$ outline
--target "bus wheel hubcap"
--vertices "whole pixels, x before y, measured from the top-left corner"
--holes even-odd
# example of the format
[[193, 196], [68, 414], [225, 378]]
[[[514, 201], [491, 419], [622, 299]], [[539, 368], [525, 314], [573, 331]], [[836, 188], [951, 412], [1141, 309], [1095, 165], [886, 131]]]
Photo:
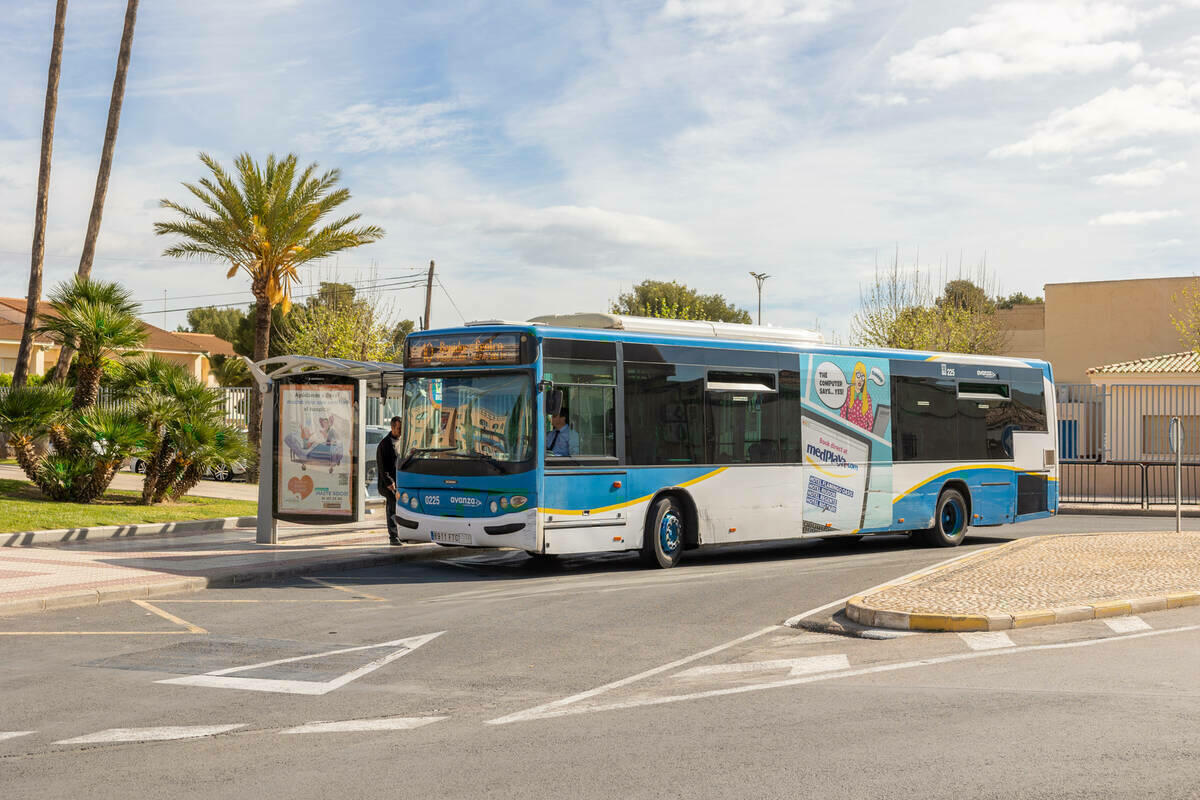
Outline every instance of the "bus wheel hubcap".
[[668, 554], [672, 553], [679, 547], [680, 541], [680, 531], [681, 525], [678, 516], [672, 512], [668, 512], [663, 518], [660, 525], [660, 540], [663, 551]]
[[953, 502], [949, 502], [943, 507], [942, 517], [943, 531], [949, 536], [954, 536], [959, 532], [960, 526], [961, 514], [957, 503]]

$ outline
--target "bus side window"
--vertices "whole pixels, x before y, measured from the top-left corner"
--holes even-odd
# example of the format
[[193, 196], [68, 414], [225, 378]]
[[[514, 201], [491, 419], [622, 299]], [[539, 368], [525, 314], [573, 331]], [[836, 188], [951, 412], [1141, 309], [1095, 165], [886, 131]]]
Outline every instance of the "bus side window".
[[[563, 392], [563, 406], [569, 427], [574, 434], [571, 438], [578, 441], [578, 452], [571, 453], [572, 457], [615, 457], [615, 413], [616, 369], [615, 362], [591, 360], [552, 358], [546, 357], [544, 364], [544, 377]], [[551, 418], [547, 415], [545, 423], [545, 435], [551, 437]]]

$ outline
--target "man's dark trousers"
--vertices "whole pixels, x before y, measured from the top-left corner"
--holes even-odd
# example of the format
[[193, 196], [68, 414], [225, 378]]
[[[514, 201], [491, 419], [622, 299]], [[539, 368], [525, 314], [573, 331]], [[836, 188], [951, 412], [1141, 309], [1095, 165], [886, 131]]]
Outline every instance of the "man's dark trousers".
[[393, 542], [398, 541], [399, 536], [398, 531], [398, 524], [395, 519], [396, 509], [396, 500], [395, 493], [384, 489], [383, 493], [386, 499], [386, 510], [387, 526], [389, 538]]

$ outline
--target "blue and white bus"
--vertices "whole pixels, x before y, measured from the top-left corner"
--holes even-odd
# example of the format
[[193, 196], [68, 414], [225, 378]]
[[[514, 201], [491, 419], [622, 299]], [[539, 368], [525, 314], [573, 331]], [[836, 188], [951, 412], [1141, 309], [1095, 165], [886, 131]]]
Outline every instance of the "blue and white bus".
[[535, 556], [637, 550], [649, 566], [670, 567], [690, 548], [750, 541], [913, 532], [934, 546], [958, 546], [970, 526], [991, 526], [1051, 516], [1058, 509], [1054, 387], [1049, 363], [1014, 358], [826, 346], [816, 332], [763, 327], [578, 313], [521, 323], [489, 322], [409, 335], [405, 355], [405, 431], [398, 473], [397, 519], [404, 539], [462, 546], [520, 548]]

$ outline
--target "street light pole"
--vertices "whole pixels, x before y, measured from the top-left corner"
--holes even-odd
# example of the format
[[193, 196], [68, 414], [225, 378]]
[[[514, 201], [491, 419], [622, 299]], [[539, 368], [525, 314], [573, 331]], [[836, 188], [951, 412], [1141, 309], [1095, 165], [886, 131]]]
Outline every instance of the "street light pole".
[[762, 287], [765, 280], [772, 276], [765, 273], [761, 273], [750, 271], [750, 275], [755, 279], [758, 291], [758, 325], [762, 325]]

